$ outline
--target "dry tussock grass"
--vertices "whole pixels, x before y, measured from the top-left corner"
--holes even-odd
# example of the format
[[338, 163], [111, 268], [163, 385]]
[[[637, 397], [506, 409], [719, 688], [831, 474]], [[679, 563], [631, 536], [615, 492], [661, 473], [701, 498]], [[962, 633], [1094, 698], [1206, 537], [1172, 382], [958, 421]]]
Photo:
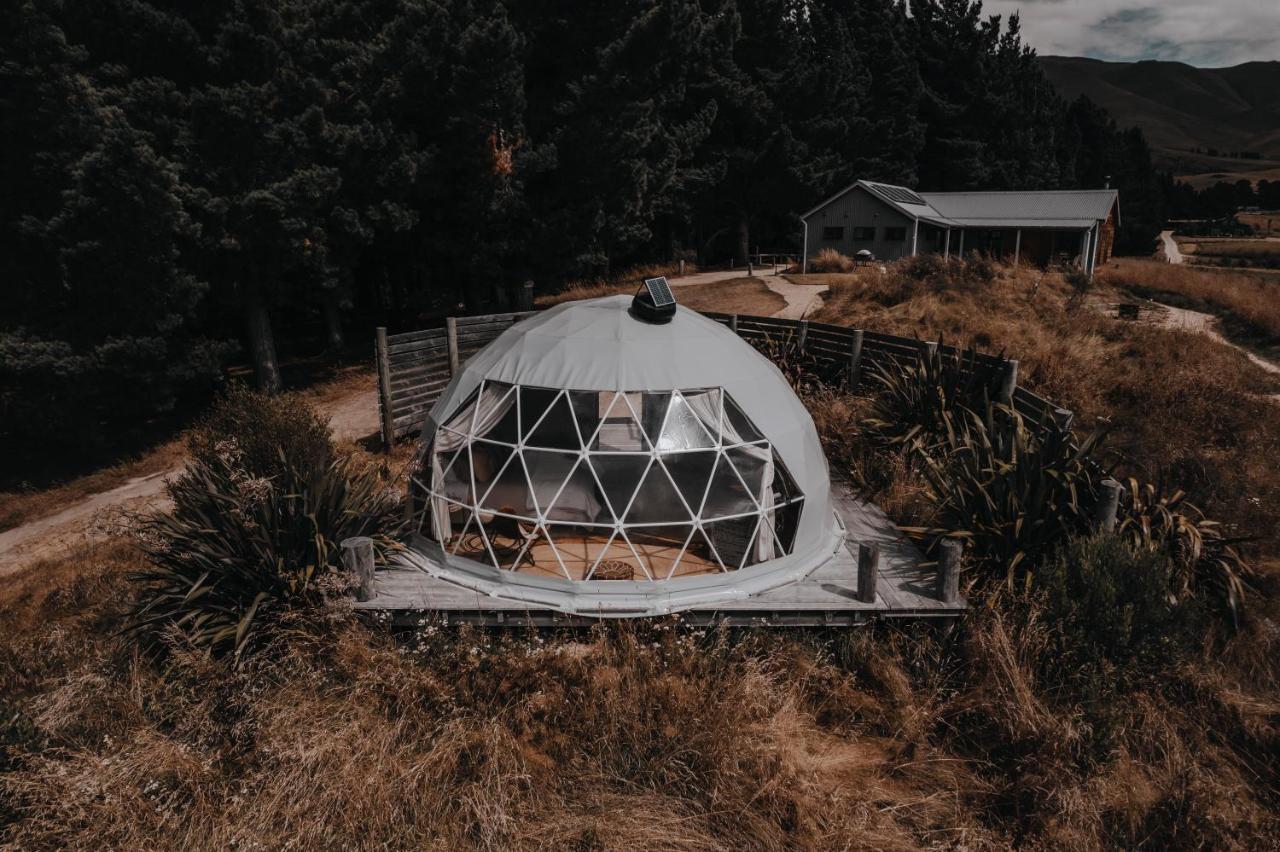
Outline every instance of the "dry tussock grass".
[[1143, 296], [1160, 296], [1171, 294], [1180, 297], [1192, 306], [1215, 313], [1229, 313], [1253, 327], [1258, 333], [1280, 338], [1280, 278], [1257, 274], [1237, 273], [1126, 258], [1116, 262], [1099, 271], [1099, 279], [1109, 286], [1131, 290]]
[[[115, 539], [30, 568], [0, 590], [0, 802], [0, 843], [20, 848], [141, 848], [146, 847], [728, 849], [857, 848], [1268, 848], [1280, 823], [1280, 605], [1274, 596], [1253, 601], [1245, 629], [1235, 636], [1206, 635], [1198, 653], [1150, 673], [1072, 672], [1058, 663], [1071, 638], [1043, 617], [1034, 591], [976, 597], [974, 611], [952, 635], [921, 624], [804, 634], [707, 632], [660, 623], [603, 625], [591, 631], [551, 634], [491, 633], [426, 625], [400, 641], [336, 608], [282, 626], [262, 653], [237, 670], [176, 645], [162, 662], [140, 656], [117, 635], [130, 593], [122, 576], [141, 565], [132, 543]], [[1091, 416], [1111, 415], [1133, 451], [1200, 470], [1224, 517], [1243, 524], [1275, 520], [1275, 500], [1242, 517], [1227, 490], [1255, 488], [1260, 467], [1231, 468], [1274, 441], [1275, 425], [1248, 421], [1261, 379], [1211, 341], [1124, 325], [1065, 307], [1066, 286], [1047, 280], [1032, 299], [1026, 278], [999, 277], [985, 290], [911, 292], [897, 305], [837, 290], [827, 318], [1006, 349], [1023, 357], [1024, 373]], [[834, 465], [877, 487], [877, 499], [901, 519], [924, 509], [905, 470], [866, 450], [859, 428], [866, 400], [812, 388], [810, 402]], [[1277, 552], [1266, 535], [1256, 547], [1265, 556]]]
[[[1003, 269], [989, 283], [942, 290], [903, 274], [864, 273], [834, 284], [826, 305], [814, 319], [952, 343], [1019, 358], [1019, 382], [1076, 413], [1078, 428], [1109, 427], [1107, 446], [1131, 467], [1154, 479], [1164, 475], [1188, 491], [1196, 505], [1260, 538], [1249, 552], [1257, 559], [1280, 553], [1280, 482], [1274, 474], [1274, 459], [1280, 458], [1280, 418], [1269, 395], [1280, 392], [1280, 383], [1240, 354], [1204, 335], [1123, 322], [1098, 311], [1073, 305], [1071, 288], [1058, 275]], [[1116, 297], [1103, 279], [1095, 298], [1104, 300]]]
[[[557, 293], [542, 295], [536, 299], [536, 307], [544, 308], [567, 301], [574, 301], [613, 295], [629, 295], [635, 292], [644, 279], [661, 276], [674, 277], [678, 272], [678, 263], [653, 263], [629, 268], [618, 274], [609, 277], [570, 282]], [[697, 273], [697, 266], [691, 263], [686, 263], [686, 274]]]
[[1187, 664], [1167, 689], [1183, 706], [1155, 691], [1130, 693], [1121, 704], [1092, 709], [1044, 674], [1044, 658], [1054, 652], [1055, 632], [1027, 607], [1022, 616], [982, 606], [955, 638], [918, 626], [802, 636], [718, 633], [659, 624], [609, 624], [588, 632], [549, 635], [488, 633], [427, 625], [401, 643], [334, 610], [324, 618], [285, 626], [265, 652], [238, 671], [176, 645], [163, 665], [140, 656], [117, 638], [125, 573], [138, 565], [129, 543], [112, 541], [24, 575], [7, 586], [0, 611], [0, 690], [34, 727], [35, 735], [6, 741], [0, 797], [6, 816], [0, 839], [21, 848], [246, 847], [720, 849], [1002, 847], [1012, 843], [1079, 849], [1137, 844], [1238, 846], [1264, 842], [1274, 827], [1278, 708], [1258, 685], [1208, 664]]

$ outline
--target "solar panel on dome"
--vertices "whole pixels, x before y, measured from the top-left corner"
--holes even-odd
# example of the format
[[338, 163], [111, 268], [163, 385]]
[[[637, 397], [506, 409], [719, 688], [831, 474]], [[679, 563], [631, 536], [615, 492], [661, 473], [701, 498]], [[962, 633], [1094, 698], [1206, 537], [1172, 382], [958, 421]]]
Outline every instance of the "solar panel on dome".
[[661, 307], [667, 305], [675, 304], [676, 301], [665, 277], [661, 277], [646, 279], [644, 283], [652, 300], [655, 307]]

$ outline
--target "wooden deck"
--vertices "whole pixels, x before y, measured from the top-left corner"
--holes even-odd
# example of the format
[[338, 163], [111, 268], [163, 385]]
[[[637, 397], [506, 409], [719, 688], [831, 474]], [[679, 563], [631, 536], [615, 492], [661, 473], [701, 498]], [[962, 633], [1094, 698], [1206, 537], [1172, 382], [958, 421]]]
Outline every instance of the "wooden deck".
[[[913, 543], [903, 538], [880, 509], [858, 498], [848, 487], [833, 482], [833, 500], [846, 528], [845, 547], [833, 559], [803, 579], [724, 606], [695, 607], [679, 613], [685, 622], [772, 626], [860, 625], [873, 618], [955, 618], [965, 611], [965, 601], [946, 603], [938, 595], [934, 566], [923, 564], [923, 557]], [[568, 626], [594, 623], [592, 617], [533, 608], [526, 602], [495, 597], [436, 578], [415, 567], [403, 566], [377, 571], [372, 599], [353, 604], [359, 610], [376, 612], [393, 627], [412, 627], [428, 617], [446, 623], [518, 626]], [[858, 600], [857, 545], [874, 542], [880, 546], [880, 572], [874, 604]]]

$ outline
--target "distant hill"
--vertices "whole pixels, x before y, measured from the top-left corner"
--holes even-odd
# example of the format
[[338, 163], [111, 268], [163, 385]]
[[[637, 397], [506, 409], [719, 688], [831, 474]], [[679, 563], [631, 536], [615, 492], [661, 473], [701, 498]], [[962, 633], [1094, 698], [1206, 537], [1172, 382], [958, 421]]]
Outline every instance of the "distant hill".
[[[1121, 125], [1140, 126], [1154, 149], [1159, 166], [1202, 186], [1220, 179], [1280, 179], [1280, 62], [1251, 62], [1227, 68], [1197, 68], [1183, 63], [1162, 61], [1110, 62], [1078, 57], [1047, 56], [1039, 58], [1046, 75], [1064, 97], [1072, 101], [1082, 93], [1109, 111]], [[1236, 151], [1256, 152], [1260, 159], [1236, 159], [1224, 155]], [[1192, 149], [1214, 149], [1221, 154], [1196, 153]]]

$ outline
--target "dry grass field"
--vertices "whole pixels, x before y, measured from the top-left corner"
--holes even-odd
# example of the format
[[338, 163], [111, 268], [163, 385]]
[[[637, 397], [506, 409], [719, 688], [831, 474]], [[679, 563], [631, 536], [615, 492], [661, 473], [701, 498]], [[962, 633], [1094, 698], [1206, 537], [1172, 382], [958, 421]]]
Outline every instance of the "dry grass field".
[[[395, 638], [353, 619], [340, 603], [280, 616], [260, 650], [238, 666], [210, 658], [173, 637], [165, 654], [146, 656], [119, 633], [143, 558], [127, 535], [0, 580], [0, 845], [18, 848], [688, 849], [1257, 849], [1273, 847], [1280, 822], [1280, 612], [1274, 593], [1280, 534], [1280, 487], [1273, 481], [1280, 443], [1272, 380], [1230, 349], [1202, 336], [1116, 321], [1079, 303], [1062, 280], [1000, 270], [985, 284], [897, 274], [837, 278], [820, 319], [1005, 351], [1019, 358], [1027, 385], [1077, 411], [1082, 428], [1108, 420], [1130, 466], [1166, 470], [1216, 517], [1255, 539], [1244, 546], [1263, 573], [1239, 631], [1209, 625], [1137, 663], [1126, 656], [1078, 657], [1091, 632], [1052, 618], [1038, 587], [971, 592], [974, 609], [954, 634], [919, 625], [800, 633], [691, 630], [670, 622], [610, 623], [582, 632], [482, 632], [424, 623], [412, 636]], [[918, 483], [896, 457], [867, 451], [864, 400], [840, 390], [806, 392], [834, 467], [882, 484], [876, 498], [901, 520], [928, 513]]]
[[[1208, 312], [1230, 315], [1254, 328], [1256, 334], [1280, 338], [1280, 277], [1237, 271], [1222, 271], [1165, 264], [1161, 262], [1123, 258], [1112, 261], [1097, 274], [1102, 285], [1130, 290], [1141, 295], [1173, 294]], [[1280, 241], [1275, 244], [1280, 251]]]

